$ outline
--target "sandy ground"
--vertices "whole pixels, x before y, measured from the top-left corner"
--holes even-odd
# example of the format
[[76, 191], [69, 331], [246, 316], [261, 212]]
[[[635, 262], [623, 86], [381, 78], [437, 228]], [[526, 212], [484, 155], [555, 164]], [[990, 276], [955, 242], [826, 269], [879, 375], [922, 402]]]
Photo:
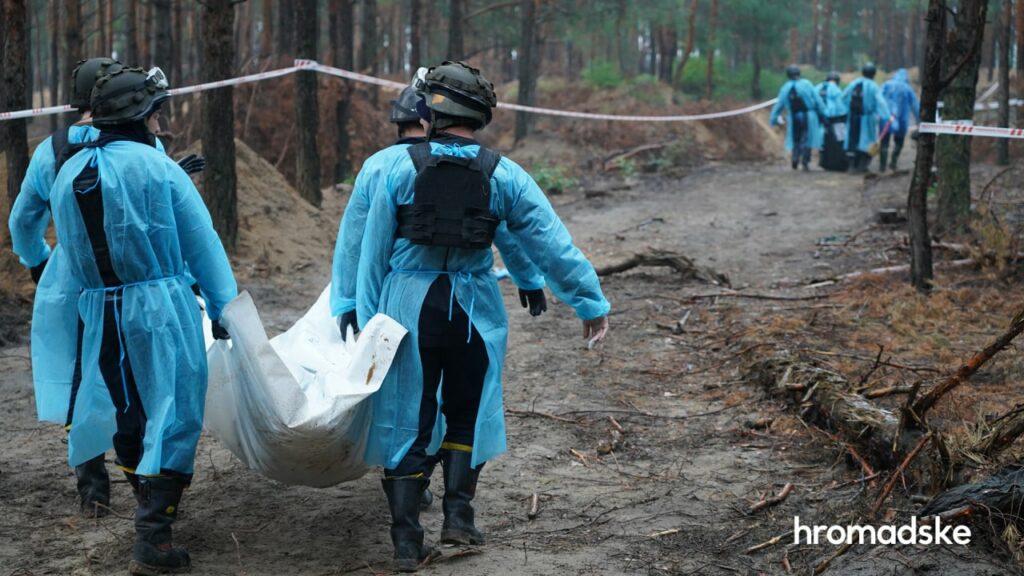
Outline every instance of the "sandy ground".
[[[764, 431], [747, 425], [762, 416], [781, 416], [785, 409], [744, 382], [727, 334], [715, 333], [713, 319], [724, 309], [715, 298], [685, 304], [687, 295], [715, 293], [719, 287], [679, 281], [674, 272], [642, 269], [605, 279], [604, 288], [613, 305], [611, 337], [594, 351], [587, 351], [573, 312], [558, 302], [536, 320], [520, 308], [512, 286], [503, 285], [511, 327], [505, 386], [510, 452], [484, 468], [476, 502], [478, 522], [489, 542], [477, 550], [445, 549], [442, 560], [424, 569], [423, 574], [782, 574], [784, 556], [801, 575], [836, 551], [832, 546], [787, 546], [789, 539], [760, 553], [744, 554], [745, 549], [791, 530], [794, 514], [805, 522], [828, 523], [865, 504], [863, 489], [837, 452], [803, 431]], [[866, 186], [863, 179], [820, 172], [805, 174], [774, 165], [708, 166], [678, 181], [646, 176], [601, 196], [586, 198], [582, 192], [552, 198], [579, 244], [599, 265], [614, 262], [650, 245], [680, 251], [729, 275], [734, 286], [762, 292], [808, 294], [799, 284], [873, 263], [823, 256], [818, 239], [862, 230], [880, 205], [901, 205], [908, 177], [890, 177]], [[175, 538], [193, 553], [195, 574], [314, 575], [387, 572], [391, 553], [386, 506], [376, 471], [352, 483], [321, 490], [281, 485], [250, 472], [212, 438], [204, 436], [196, 463], [195, 482], [185, 499]], [[63, 431], [35, 421], [27, 346], [0, 347], [0, 575], [124, 573], [132, 536], [130, 491], [123, 481], [114, 485], [113, 507], [119, 515], [96, 521], [78, 518], [73, 476], [66, 464]], [[833, 563], [826, 574], [1007, 574], [1013, 571], [1001, 556], [980, 545], [968, 548], [858, 547]], [[328, 275], [327, 262], [275, 279], [245, 282], [271, 331], [285, 329], [319, 293]], [[784, 504], [756, 514], [747, 514], [748, 505], [788, 482], [797, 487]], [[611, 416], [625, 431], [623, 443], [612, 454], [597, 456], [596, 449], [612, 428]], [[441, 520], [438, 504], [422, 516], [428, 539], [437, 539]], [[743, 314], [770, 314], [778, 302], [742, 301]], [[682, 334], [672, 334], [656, 325], [681, 318], [692, 312]], [[533, 521], [526, 516], [533, 493], [538, 495], [541, 510]], [[596, 179], [589, 187], [618, 187]], [[440, 472], [432, 486], [439, 495]]]

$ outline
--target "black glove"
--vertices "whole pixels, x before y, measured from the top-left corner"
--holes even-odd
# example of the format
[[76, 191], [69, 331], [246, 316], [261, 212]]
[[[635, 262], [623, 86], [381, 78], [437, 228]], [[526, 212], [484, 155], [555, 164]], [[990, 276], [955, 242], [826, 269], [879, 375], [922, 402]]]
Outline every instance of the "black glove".
[[529, 307], [529, 313], [533, 316], [538, 316], [547, 310], [547, 303], [545, 294], [543, 289], [529, 290], [519, 289], [519, 295], [521, 304], [523, 308]]
[[179, 166], [189, 175], [203, 171], [206, 165], [206, 161], [204, 157], [196, 154], [191, 154], [177, 161]]
[[219, 321], [215, 320], [211, 320], [212, 328], [212, 334], [215, 340], [226, 340], [230, 339], [230, 335], [226, 329], [220, 325]]
[[355, 310], [351, 310], [340, 315], [338, 320], [339, 328], [342, 340], [346, 341], [348, 328], [351, 326], [353, 330], [353, 334], [358, 334], [360, 331], [357, 321], [357, 315]]
[[38, 285], [40, 281], [48, 261], [48, 259], [34, 267], [30, 268], [31, 277], [36, 285]]

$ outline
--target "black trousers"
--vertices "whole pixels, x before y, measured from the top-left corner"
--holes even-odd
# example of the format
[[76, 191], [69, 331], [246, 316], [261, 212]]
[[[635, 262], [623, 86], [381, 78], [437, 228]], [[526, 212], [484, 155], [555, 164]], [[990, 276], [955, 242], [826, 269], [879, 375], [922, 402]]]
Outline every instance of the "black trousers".
[[115, 315], [115, 307], [122, 307], [122, 299], [118, 293], [107, 297], [104, 310], [102, 337], [99, 358], [99, 368], [116, 410], [117, 430], [113, 439], [117, 465], [129, 472], [133, 472], [141, 460], [143, 453], [143, 442], [147, 419], [136, 384], [127, 350], [122, 361], [123, 342], [119, 335], [117, 320], [120, 316], [120, 310]]
[[82, 374], [82, 352], [84, 328], [84, 324], [79, 317], [78, 324], [78, 336], [75, 362], [71, 384], [70, 399], [65, 429], [70, 430], [73, 421], [74, 409], [81, 382]]
[[442, 448], [471, 451], [484, 381], [489, 362], [484, 342], [476, 329], [469, 326], [469, 318], [460, 305], [454, 303], [450, 319], [448, 306], [451, 286], [448, 276], [440, 276], [430, 288], [422, 308], [419, 320], [419, 349], [423, 374], [423, 384], [419, 413], [419, 433], [411, 448], [396, 468], [385, 470], [385, 477], [403, 477], [421, 474], [429, 476], [437, 462], [437, 456], [427, 454], [438, 409], [437, 392], [441, 388], [441, 410], [447, 426]]

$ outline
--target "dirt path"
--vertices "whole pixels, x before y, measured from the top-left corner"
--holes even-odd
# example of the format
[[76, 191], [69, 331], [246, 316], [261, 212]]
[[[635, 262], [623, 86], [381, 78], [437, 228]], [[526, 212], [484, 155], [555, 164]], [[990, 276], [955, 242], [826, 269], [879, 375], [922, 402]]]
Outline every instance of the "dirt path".
[[[448, 548], [442, 561], [424, 570], [423, 574], [779, 574], [786, 541], [761, 553], [743, 554], [744, 549], [790, 530], [793, 515], [826, 524], [860, 502], [859, 483], [829, 491], [830, 482], [857, 479], [835, 454], [797, 425], [769, 431], [747, 424], [764, 416], [784, 418], [782, 409], [742, 382], [728, 334], [716, 332], [714, 318], [731, 313], [770, 313], [776, 303], [713, 301], [684, 305], [685, 296], [716, 291], [716, 287], [681, 283], [671, 272], [645, 269], [607, 279], [604, 287], [614, 307], [611, 338], [596, 350], [586, 351], [578, 322], [567, 306], [555, 304], [538, 320], [521, 310], [512, 286], [503, 286], [512, 325], [505, 383], [510, 452], [484, 468], [477, 500], [478, 522], [490, 541], [478, 554]], [[803, 174], [774, 166], [710, 166], [681, 180], [643, 179], [603, 197], [561, 196], [553, 200], [582, 248], [599, 263], [612, 262], [648, 245], [677, 250], [730, 275], [734, 284], [763, 291], [842, 271], [849, 261], [822, 257], [816, 240], [863, 229], [877, 205], [897, 201], [900, 183], [865, 189], [863, 179], [818, 172]], [[194, 555], [196, 574], [311, 574], [382, 573], [391, 554], [385, 504], [376, 472], [354, 482], [323, 490], [284, 486], [253, 474], [210, 438], [204, 437], [177, 534]], [[0, 574], [121, 574], [131, 543], [131, 520], [116, 517], [93, 521], [77, 518], [72, 474], [63, 462], [65, 447], [60, 429], [35, 422], [26, 347], [0, 350]], [[855, 550], [838, 561], [828, 574], [1006, 574], [1008, 569], [976, 557], [975, 550]], [[248, 284], [270, 330], [286, 328], [325, 284], [327, 271], [321, 269], [287, 286]], [[830, 546], [798, 546], [784, 552], [800, 574], [833, 552]], [[796, 485], [793, 495], [779, 506], [750, 516], [745, 509], [763, 493], [778, 491], [786, 481]], [[614, 453], [598, 457], [595, 450], [613, 425], [610, 416], [625, 430], [624, 443]], [[113, 507], [123, 515], [131, 510], [129, 489], [122, 481], [115, 485]], [[441, 529], [438, 504], [423, 516], [429, 540]], [[675, 335], [657, 325], [679, 320], [689, 310], [685, 332]], [[529, 521], [527, 513], [533, 493], [540, 499], [540, 515]]]

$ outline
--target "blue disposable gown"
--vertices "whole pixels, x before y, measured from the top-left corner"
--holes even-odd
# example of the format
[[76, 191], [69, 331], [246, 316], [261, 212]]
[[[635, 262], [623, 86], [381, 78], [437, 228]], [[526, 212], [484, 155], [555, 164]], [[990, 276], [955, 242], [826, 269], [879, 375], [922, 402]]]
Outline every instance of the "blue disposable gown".
[[[130, 362], [147, 419], [142, 459], [135, 471], [141, 475], [159, 474], [163, 469], [190, 474], [202, 425], [207, 379], [206, 354], [200, 312], [191, 289], [190, 271], [200, 286], [210, 319], [218, 319], [224, 306], [238, 294], [227, 256], [200, 195], [184, 170], [155, 148], [134, 142], [116, 141], [99, 148], [87, 148], [64, 164], [51, 193], [55, 224], [70, 271], [84, 289], [77, 305], [84, 324], [82, 347], [82, 380], [76, 400], [69, 440], [69, 461], [74, 466], [107, 450], [116, 429], [115, 409], [99, 369], [105, 299], [112, 290], [123, 297], [118, 326], [124, 352]], [[73, 191], [73, 181], [90, 162], [98, 168], [104, 213], [103, 229], [109, 244], [112, 267], [125, 286], [114, 289], [104, 289], [75, 195], [99, 191]]]
[[[50, 193], [56, 177], [52, 137], [48, 137], [36, 147], [8, 222], [14, 251], [24, 266], [34, 267], [46, 261], [46, 266], [35, 293], [31, 331], [31, 358], [38, 420], [66, 424], [78, 343], [78, 296], [82, 288], [66, 263], [59, 243], [51, 249], [45, 238], [50, 219]], [[100, 131], [90, 126], [76, 125], [68, 129], [68, 144], [74, 144], [95, 141]], [[164, 146], [157, 140], [157, 149], [162, 152]]]
[[[910, 124], [910, 118], [912, 114], [916, 121], [920, 123], [920, 102], [914, 90], [910, 85], [906, 69], [899, 69], [893, 78], [885, 83], [882, 90], [883, 95], [894, 118], [889, 131], [895, 135], [905, 136], [909, 130]], [[884, 118], [880, 120], [884, 123]]]
[[[862, 76], [848, 85], [843, 94], [843, 103], [849, 111], [853, 93], [858, 85], [862, 85], [863, 103], [863, 112], [860, 118], [860, 133], [857, 148], [860, 152], [867, 153], [872, 144], [878, 141], [879, 127], [879, 122], [885, 123], [891, 114], [880, 89], [874, 81]], [[852, 124], [852, 113], [848, 112], [848, 127], [847, 134], [851, 133], [849, 126]]]
[[795, 90], [805, 104], [808, 127], [808, 146], [812, 149], [821, 149], [823, 145], [823, 133], [820, 121], [825, 112], [825, 107], [815, 87], [806, 79], [789, 80], [783, 85], [779, 92], [777, 101], [771, 112], [770, 125], [776, 125], [782, 112], [785, 111], [788, 117], [785, 146], [787, 150], [792, 150], [794, 145], [794, 124], [792, 120], [793, 114], [790, 109], [789, 96], [791, 90]]
[[826, 81], [819, 84], [815, 87], [825, 106], [825, 118], [832, 118], [840, 116], [845, 116], [849, 113], [843, 102], [843, 92], [836, 83]]
[[[367, 464], [395, 468], [413, 444], [418, 432], [419, 399], [422, 393], [422, 373], [418, 347], [418, 326], [421, 307], [428, 290], [446, 264], [455, 297], [484, 341], [489, 361], [476, 422], [472, 461], [474, 467], [506, 451], [501, 375], [507, 343], [507, 319], [497, 280], [490, 272], [493, 261], [492, 250], [469, 250], [417, 245], [396, 236], [396, 206], [413, 203], [415, 171], [408, 156], [398, 161], [371, 202], [359, 265], [357, 300], [359, 323], [364, 323], [378, 311], [393, 317], [411, 332], [400, 346], [395, 360], [379, 392], [373, 396], [373, 420], [365, 456]], [[574, 308], [581, 319], [593, 319], [606, 315], [610, 309], [592, 265], [573, 244], [571, 236], [536, 183], [519, 165], [503, 157], [492, 178], [491, 212], [506, 223], [511, 236], [539, 268], [553, 294]], [[441, 153], [474, 158], [480, 147], [439, 144], [431, 143], [435, 154]]]
[[[372, 198], [399, 159], [408, 157], [408, 143], [400, 143], [380, 150], [366, 160], [355, 181], [353, 190], [341, 221], [333, 257], [331, 293], [331, 312], [334, 317], [356, 308], [356, 281], [362, 240], [366, 224], [366, 219]], [[508, 232], [503, 222], [496, 232], [495, 242], [515, 284], [525, 290], [540, 289], [544, 287], [544, 279], [540, 272], [526, 256]]]

